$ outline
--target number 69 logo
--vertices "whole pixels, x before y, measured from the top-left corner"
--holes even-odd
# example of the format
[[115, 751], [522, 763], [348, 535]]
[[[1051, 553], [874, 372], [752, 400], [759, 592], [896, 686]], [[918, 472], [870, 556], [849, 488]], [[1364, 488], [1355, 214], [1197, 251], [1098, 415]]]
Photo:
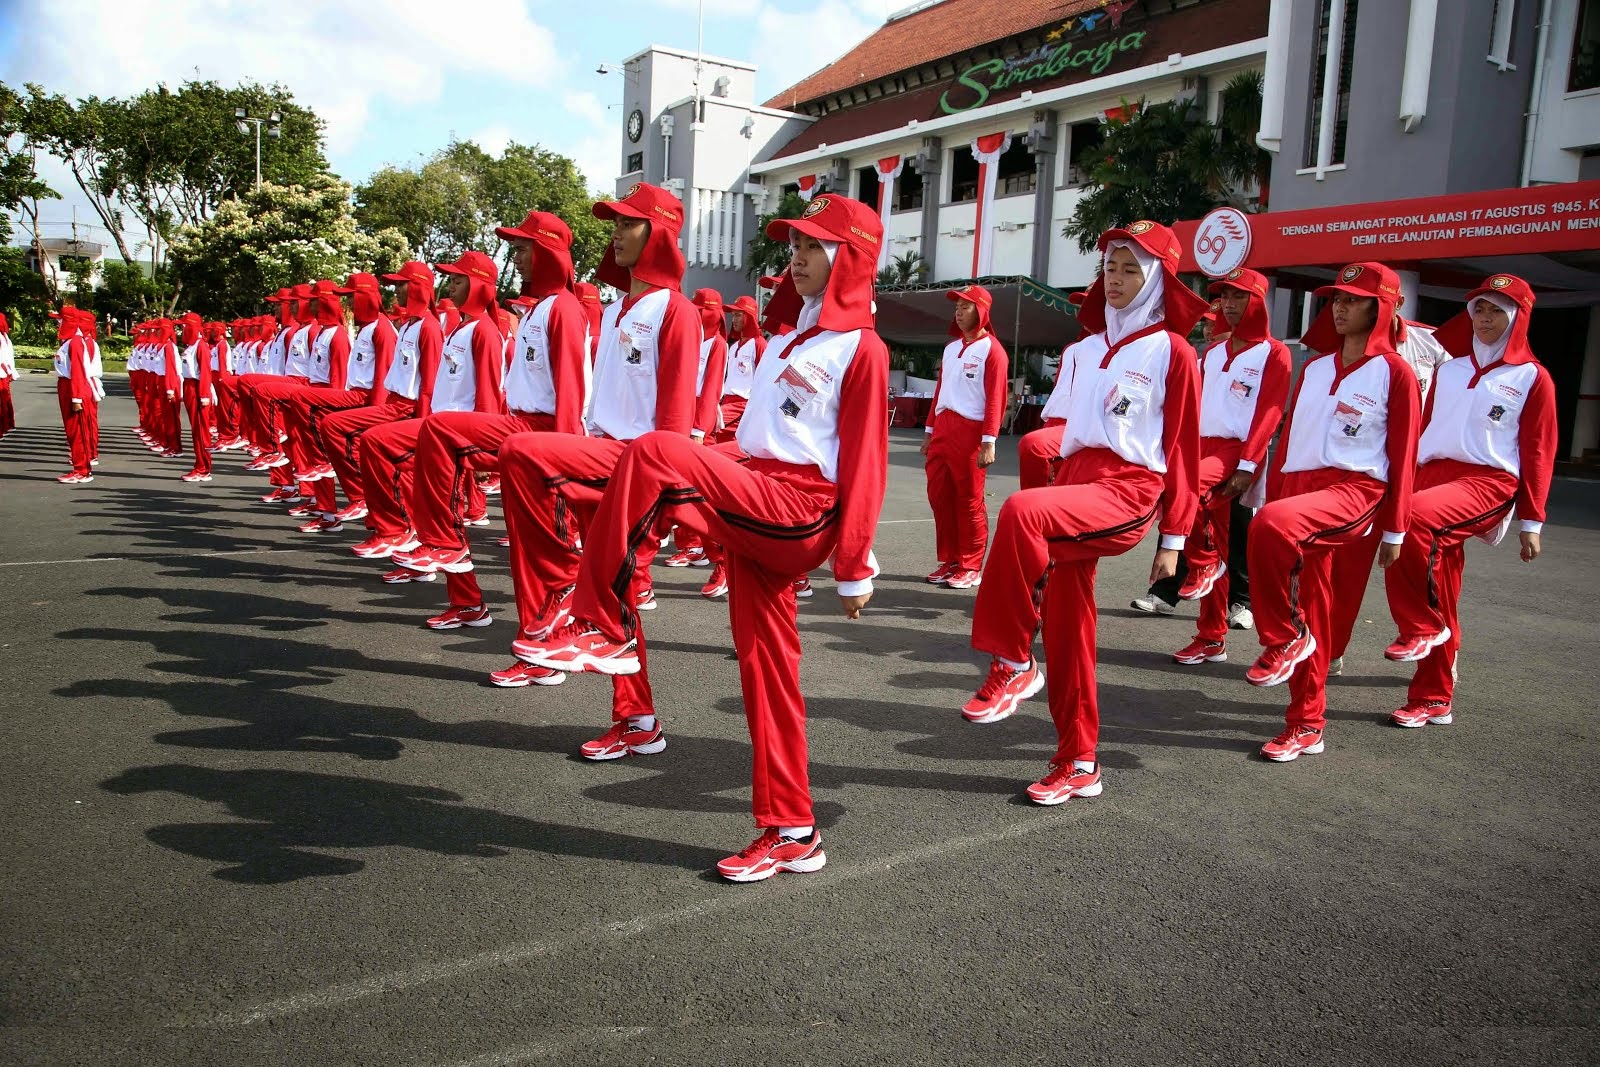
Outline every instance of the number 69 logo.
[[1193, 244], [1193, 251], [1196, 262], [1203, 273], [1212, 278], [1220, 278], [1245, 264], [1251, 247], [1251, 231], [1248, 217], [1234, 207], [1216, 208], [1206, 215], [1197, 229]]

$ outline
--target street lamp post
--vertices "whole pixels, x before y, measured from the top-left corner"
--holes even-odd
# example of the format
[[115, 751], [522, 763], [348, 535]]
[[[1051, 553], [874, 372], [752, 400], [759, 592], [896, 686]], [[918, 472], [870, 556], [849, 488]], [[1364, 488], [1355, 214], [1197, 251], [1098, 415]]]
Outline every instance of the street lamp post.
[[282, 112], [274, 108], [265, 119], [249, 116], [245, 107], [235, 108], [234, 115], [237, 129], [241, 135], [249, 135], [253, 124], [255, 137], [255, 187], [258, 192], [261, 186], [261, 140], [263, 124], [266, 124], [266, 136], [275, 139], [281, 137]]

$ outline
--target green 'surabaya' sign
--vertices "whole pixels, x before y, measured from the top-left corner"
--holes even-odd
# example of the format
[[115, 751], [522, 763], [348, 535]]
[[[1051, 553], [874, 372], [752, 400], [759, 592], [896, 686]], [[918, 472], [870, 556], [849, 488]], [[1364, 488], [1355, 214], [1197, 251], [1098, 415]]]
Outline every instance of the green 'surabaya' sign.
[[[940, 104], [943, 113], [954, 115], [984, 105], [991, 94], [1014, 86], [1053, 79], [1071, 70], [1100, 75], [1122, 54], [1142, 50], [1147, 35], [1144, 30], [1102, 40], [1098, 45], [1077, 47], [1067, 43], [1056, 46], [1044, 46], [1029, 55], [1012, 60], [992, 59], [968, 68], [956, 77], [956, 85], [941, 95]], [[957, 91], [962, 87], [971, 91], [972, 99], [964, 103], [952, 103], [952, 93], [961, 98], [968, 94]]]

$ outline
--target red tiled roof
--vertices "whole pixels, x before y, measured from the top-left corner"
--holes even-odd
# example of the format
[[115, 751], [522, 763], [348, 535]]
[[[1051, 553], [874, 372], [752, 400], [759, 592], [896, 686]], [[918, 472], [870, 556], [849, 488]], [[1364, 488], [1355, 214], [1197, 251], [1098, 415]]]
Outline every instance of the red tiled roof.
[[886, 24], [837, 60], [766, 102], [769, 108], [787, 108], [1005, 38], [1019, 32], [1102, 7], [1105, 0], [944, 0], [932, 6]]

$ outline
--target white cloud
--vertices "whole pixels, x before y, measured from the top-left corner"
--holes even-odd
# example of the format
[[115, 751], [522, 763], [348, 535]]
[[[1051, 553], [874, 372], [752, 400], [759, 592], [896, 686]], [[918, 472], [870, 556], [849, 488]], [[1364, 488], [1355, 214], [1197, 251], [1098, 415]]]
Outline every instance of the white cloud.
[[132, 94], [162, 82], [174, 85], [197, 76], [231, 84], [246, 79], [284, 84], [326, 121], [329, 151], [337, 156], [360, 140], [375, 101], [397, 104], [438, 99], [449, 76], [460, 74], [524, 89], [553, 85], [565, 68], [550, 31], [532, 20], [522, 0], [473, 0], [470, 18], [455, 17], [428, 0], [395, 0], [376, 7], [367, 0], [325, 0], [303, 4], [270, 4], [246, 0], [124, 0], [111, 4], [88, 0], [35, 0], [25, 5], [29, 46], [19, 51], [7, 81], [35, 80], [69, 96]]
[[786, 7], [770, 2], [760, 6], [755, 15], [756, 31], [753, 53], [761, 82], [766, 88], [763, 97], [778, 93], [837, 59], [881, 26], [886, 12], [882, 4], [865, 0], [823, 0], [817, 4], [801, 7]]
[[549, 146], [573, 159], [593, 191], [610, 193], [620, 168], [617, 155], [619, 132], [616, 123], [605, 105], [596, 94], [586, 91], [570, 91], [562, 95], [562, 106], [571, 118], [582, 123], [583, 131], [575, 140], [564, 139]]

